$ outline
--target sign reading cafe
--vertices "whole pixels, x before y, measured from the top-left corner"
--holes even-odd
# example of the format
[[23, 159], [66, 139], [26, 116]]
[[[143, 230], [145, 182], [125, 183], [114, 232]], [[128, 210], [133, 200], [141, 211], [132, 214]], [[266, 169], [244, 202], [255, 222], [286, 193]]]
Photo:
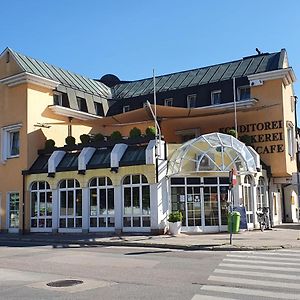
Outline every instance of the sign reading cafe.
[[[245, 124], [238, 126], [238, 131], [239, 137], [246, 136], [249, 138], [249, 142], [253, 147], [258, 154], [267, 154], [284, 152], [284, 146], [282, 142], [283, 140], [283, 123], [281, 119], [277, 121], [270, 121], [258, 123]], [[231, 127], [219, 128], [219, 131], [223, 133], [229, 133], [227, 132], [233, 128]]]

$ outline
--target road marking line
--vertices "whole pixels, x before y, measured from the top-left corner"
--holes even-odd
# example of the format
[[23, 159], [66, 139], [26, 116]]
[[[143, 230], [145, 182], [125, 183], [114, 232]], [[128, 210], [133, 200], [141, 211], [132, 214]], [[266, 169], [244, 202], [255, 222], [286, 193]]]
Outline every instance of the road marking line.
[[267, 281], [259, 280], [244, 278], [222, 277], [224, 276], [209, 276], [208, 280], [211, 281], [223, 282], [228, 283], [238, 284], [251, 285], [267, 287], [277, 287], [289, 289], [293, 289], [300, 290], [300, 287], [299, 283], [277, 282], [279, 281]]
[[280, 265], [285, 265], [300, 266], [300, 263], [290, 262], [286, 262], [268, 261], [259, 260], [239, 259], [230, 258], [226, 258], [222, 260], [224, 261], [235, 262], [254, 264], [259, 264], [257, 265], [263, 264]]
[[214, 272], [217, 273], [232, 275], [242, 275], [258, 277], [265, 277], [281, 279], [298, 280], [300, 280], [300, 276], [294, 275], [281, 274], [267, 273], [263, 272], [247, 271], [232, 270], [222, 269], [215, 269]]
[[202, 287], [201, 286], [201, 290], [226, 293], [232, 294], [243, 295], [257, 296], [278, 299], [300, 300], [300, 294], [296, 294], [296, 293], [292, 294], [277, 292], [259, 290], [253, 289], [239, 288], [231, 287], [227, 287], [215, 285], [206, 285]]
[[273, 267], [269, 266], [245, 265], [247, 264], [239, 265], [227, 263], [221, 263], [218, 265], [223, 267], [238, 268], [254, 269], [267, 270], [280, 271], [291, 272], [300, 273], [300, 269], [284, 267]]
[[216, 297], [217, 296], [201, 295], [197, 294], [190, 300], [217, 300], [232, 299], [232, 298]]
[[279, 260], [284, 261], [288, 261], [295, 262], [293, 261], [300, 262], [300, 259], [294, 258], [275, 257], [264, 256], [254, 255], [244, 255], [228, 254], [227, 257], [242, 258], [254, 258], [262, 260], [273, 260], [277, 261]]

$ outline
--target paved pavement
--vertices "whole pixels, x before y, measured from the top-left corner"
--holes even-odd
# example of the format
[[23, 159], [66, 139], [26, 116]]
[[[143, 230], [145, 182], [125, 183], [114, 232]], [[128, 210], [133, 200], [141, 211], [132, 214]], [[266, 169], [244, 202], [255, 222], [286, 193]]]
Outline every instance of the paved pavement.
[[231, 246], [229, 243], [229, 233], [199, 234], [187, 234], [183, 233], [177, 236], [163, 235], [131, 235], [127, 234], [117, 235], [108, 235], [96, 233], [84, 234], [28, 234], [24, 235], [0, 233], [0, 245], [20, 245], [24, 246], [41, 245], [52, 245], [55, 247], [63, 247], [93, 245], [118, 246], [148, 247], [173, 249], [194, 250], [264, 250], [287, 248], [300, 248], [300, 224], [285, 224], [263, 232], [259, 230], [249, 231], [244, 231], [233, 235], [233, 242]]

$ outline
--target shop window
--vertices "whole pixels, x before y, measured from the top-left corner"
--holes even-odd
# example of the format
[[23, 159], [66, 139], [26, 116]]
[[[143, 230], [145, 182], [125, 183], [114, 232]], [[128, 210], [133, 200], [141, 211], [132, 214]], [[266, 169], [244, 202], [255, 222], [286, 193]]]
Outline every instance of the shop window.
[[20, 196], [18, 192], [11, 192], [9, 193], [8, 194], [8, 220], [9, 222], [8, 227], [14, 229], [18, 229], [19, 227], [19, 213], [20, 206], [19, 204]]
[[260, 177], [258, 182], [257, 191], [257, 210], [261, 210], [264, 207], [268, 207], [267, 202], [266, 194], [266, 190], [265, 181], [263, 177]]
[[166, 99], [164, 101], [164, 105], [167, 106], [173, 106], [173, 99], [171, 98]]
[[212, 91], [211, 94], [211, 104], [214, 105], [221, 104], [221, 90], [214, 90], [216, 91]]
[[1, 140], [2, 144], [2, 158], [3, 160], [7, 160], [9, 158], [14, 158], [19, 157], [20, 153], [20, 132], [21, 124], [17, 124], [15, 125], [7, 126], [2, 128]]
[[131, 175], [126, 176], [123, 180], [123, 227], [142, 227], [146, 228], [151, 226], [150, 207], [150, 187], [147, 180], [145, 176], [141, 174]]
[[77, 97], [77, 102], [79, 110], [83, 112], [88, 112], [87, 106], [86, 99], [79, 97]]
[[59, 228], [82, 228], [82, 191], [79, 182], [75, 179], [69, 179], [67, 180], [62, 180], [59, 185]]
[[52, 192], [48, 183], [49, 182], [41, 181], [39, 182], [33, 182], [31, 186], [30, 192], [31, 206], [31, 228], [38, 228], [43, 230], [46, 228], [52, 228]]
[[96, 177], [91, 180], [89, 185], [90, 213], [89, 217], [90, 221], [90, 228], [106, 228], [115, 226], [114, 205], [114, 190], [111, 179], [108, 177]]
[[196, 96], [197, 98], [196, 94], [191, 94], [193, 95], [188, 95], [187, 98], [187, 108], [195, 108], [196, 106]]
[[238, 100], [249, 100], [251, 97], [250, 91], [250, 87], [249, 86], [245, 86], [243, 87], [239, 87], [238, 90]]

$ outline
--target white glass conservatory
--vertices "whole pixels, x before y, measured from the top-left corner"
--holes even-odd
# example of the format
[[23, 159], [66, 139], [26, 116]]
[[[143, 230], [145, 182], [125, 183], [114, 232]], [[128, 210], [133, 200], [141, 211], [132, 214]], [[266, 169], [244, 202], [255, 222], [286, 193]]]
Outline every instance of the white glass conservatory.
[[[187, 231], [197, 231], [201, 232], [222, 231], [227, 229], [228, 190], [229, 184], [229, 171], [233, 169], [237, 170], [238, 178], [238, 182], [241, 182], [241, 177], [248, 176], [253, 177], [257, 172], [259, 157], [256, 152], [232, 136], [220, 133], [212, 133], [198, 137], [187, 142], [180, 146], [172, 155], [169, 160], [167, 174], [169, 178], [170, 208], [171, 211], [180, 210], [183, 214], [183, 229]], [[236, 196], [234, 205], [244, 205], [237, 187], [234, 192]], [[249, 209], [254, 206], [254, 196], [250, 200]], [[253, 222], [253, 218], [249, 218], [249, 222]]]

